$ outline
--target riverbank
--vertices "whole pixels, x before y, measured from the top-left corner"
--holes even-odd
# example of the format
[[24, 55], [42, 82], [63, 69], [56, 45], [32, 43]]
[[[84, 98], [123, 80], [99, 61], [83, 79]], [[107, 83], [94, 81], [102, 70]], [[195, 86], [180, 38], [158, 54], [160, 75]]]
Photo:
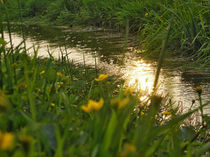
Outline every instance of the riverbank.
[[[68, 55], [69, 60], [75, 64], [79, 64], [83, 66], [97, 67], [97, 69], [101, 69], [110, 75], [115, 75], [120, 79], [124, 80], [126, 85], [132, 88], [137, 88], [144, 91], [145, 95], [150, 95], [152, 91], [157, 67], [157, 59], [149, 57], [146, 59], [144, 54], [136, 55], [135, 45], [133, 45], [135, 38], [129, 38], [129, 42], [127, 44], [130, 50], [124, 49], [124, 40], [125, 38], [123, 34], [109, 29], [105, 31], [99, 28], [95, 29], [93, 28], [89, 29], [85, 28], [81, 29], [70, 28], [62, 26], [56, 27], [58, 26], [22, 25], [11, 25], [10, 29], [12, 33], [12, 43], [17, 47], [23, 40], [23, 34], [24, 36], [27, 49], [31, 48], [29, 53], [33, 53], [33, 45], [39, 49], [38, 57], [49, 57], [48, 51], [56, 58], [60, 58], [61, 52], [69, 54]], [[193, 89], [199, 85], [202, 86], [204, 91], [202, 95], [203, 101], [204, 103], [208, 101], [210, 96], [210, 75], [208, 67], [206, 72], [204, 68], [198, 70], [198, 65], [195, 69], [192, 65], [191, 60], [188, 64], [186, 58], [180, 58], [165, 56], [160, 75], [158, 93], [165, 96], [172, 98], [175, 106], [181, 102], [184, 104], [184, 110], [190, 108], [192, 100], [196, 99], [195, 106], [199, 106], [199, 101], [197, 100], [197, 96]], [[4, 32], [5, 40], [9, 42], [10, 41], [8, 32]], [[210, 108], [206, 106], [205, 113], [210, 113]]]
[[157, 1], [152, 0], [148, 1], [128, 1], [124, 0], [114, 2], [103, 0], [99, 2], [95, 0], [77, 1], [66, 0], [50, 2], [46, 0], [40, 1], [26, 1], [20, 0], [19, 5], [15, 2], [10, 1], [6, 2], [8, 11], [12, 20], [18, 20], [22, 22], [26, 20], [40, 21], [43, 23], [49, 23], [53, 25], [67, 25], [68, 27], [77, 26], [89, 26], [109, 28], [113, 28], [118, 31], [123, 32], [126, 37], [131, 32], [137, 34], [139, 41], [138, 47], [145, 50], [145, 54], [158, 58], [161, 47], [161, 44], [167, 32], [167, 28], [172, 20], [171, 31], [168, 42], [169, 42], [167, 47], [168, 51], [177, 56], [186, 57], [191, 57], [198, 64], [202, 64], [203, 67], [209, 67], [209, 21], [208, 23], [209, 13], [208, 2], [202, 1], [184, 1], [178, 0], [173, 2], [171, 1], [165, 1], [161, 0]]
[[[122, 41], [121, 35], [104, 30], [94, 31], [91, 27], [90, 31], [73, 31], [65, 27], [58, 29], [47, 27], [28, 26], [22, 27], [22, 21], [15, 32], [10, 24], [7, 32], [2, 28], [0, 42], [0, 157], [33, 157], [37, 156], [50, 157], [66, 157], [70, 156], [81, 157], [106, 157], [112, 156], [116, 157], [159, 156], [208, 156], [210, 147], [209, 138], [209, 117], [205, 110], [209, 106], [208, 85], [201, 85], [202, 81], [197, 81], [202, 75], [196, 72], [181, 73], [183, 77], [176, 71], [171, 71], [154, 61], [150, 62], [129, 56], [122, 49], [126, 39], [127, 45], [128, 29], [134, 23], [127, 20], [125, 23], [117, 24], [121, 30], [127, 30]], [[107, 17], [106, 11], [102, 2], [117, 5], [124, 3], [120, 9], [125, 9], [127, 3], [135, 13], [135, 6], [143, 7], [150, 5], [153, 10], [149, 10], [145, 8], [137, 8], [142, 11], [141, 17], [153, 19], [154, 15], [159, 12], [160, 2], [156, 9], [153, 1], [144, 5], [140, 1], [102, 1], [89, 0], [79, 1], [61, 0], [57, 1], [37, 0], [30, 0], [20, 6], [18, 11], [24, 11], [29, 14], [22, 12], [16, 16], [23, 20], [29, 15], [33, 17], [44, 16], [47, 20], [51, 15], [52, 21], [60, 20], [65, 12], [68, 18], [64, 18], [65, 22], [73, 18], [57, 3], [65, 4], [71, 2], [70, 4], [81, 4], [82, 11], [75, 6], [67, 10], [82, 19], [89, 15], [84, 21], [94, 20], [88, 25], [104, 26], [96, 20], [106, 21], [103, 17]], [[149, 38], [145, 39], [146, 44], [154, 46], [152, 42], [163, 39], [161, 35], [165, 36], [169, 20], [158, 25], [161, 34], [157, 33], [156, 24], [162, 21], [158, 14], [154, 24], [143, 22], [142, 30], [148, 38], [150, 32], [148, 28], [152, 26], [151, 34], [154, 39], [151, 43]], [[114, 65], [120, 65], [120, 70], [127, 70], [127, 75], [134, 88], [128, 88], [119, 78], [111, 76], [97, 67], [99, 62], [109, 66], [110, 70], [117, 72]], [[180, 95], [190, 100], [178, 101], [177, 105], [168, 97], [153, 91], [154, 87], [158, 87], [164, 90], [160, 85], [154, 83], [157, 78], [162, 82], [166, 83], [167, 87], [172, 93]], [[195, 42], [188, 38], [191, 34], [182, 38], [185, 46], [191, 50], [192, 43], [197, 45], [197, 39], [202, 40], [204, 36], [201, 31], [196, 37]], [[178, 1], [173, 6], [188, 13], [192, 6], [184, 2]], [[182, 79], [188, 78], [196, 80], [188, 81], [182, 85]], [[162, 72], [158, 75], [153, 72], [162, 67]], [[165, 10], [160, 10], [161, 16], [165, 16]], [[112, 38], [105, 36], [104, 32], [110, 33]], [[30, 6], [28, 10], [20, 10], [25, 6]], [[104, 16], [91, 16], [98, 13]], [[169, 43], [173, 42], [173, 38], [169, 38]], [[188, 97], [192, 91], [194, 97]], [[14, 4], [17, 1], [6, 1]], [[8, 11], [9, 15], [16, 15]], [[114, 22], [110, 27], [116, 26]], [[59, 18], [54, 18], [53, 13]], [[142, 5], [134, 5], [138, 2]], [[62, 9], [58, 12], [54, 12], [58, 9]], [[151, 92], [149, 93], [143, 92], [143, 90]], [[159, 45], [162, 40], [155, 44]], [[166, 66], [170, 60], [165, 62]], [[165, 4], [160, 6], [165, 8]], [[160, 52], [157, 47], [156, 52]], [[89, 67], [89, 63], [94, 66]], [[89, 8], [85, 9], [83, 5]], [[132, 19], [131, 15], [127, 16]], [[15, 9], [14, 13], [18, 13]], [[178, 84], [174, 83], [174, 79]], [[124, 11], [122, 13], [129, 13]]]
[[[123, 84], [116, 78], [111, 77], [106, 74], [96, 73], [96, 69], [79, 66], [70, 63], [66, 55], [61, 56], [60, 60], [56, 60], [52, 57], [44, 59], [37, 58], [38, 51], [34, 50], [34, 56], [30, 57], [26, 55], [25, 50], [15, 47], [5, 50], [5, 42], [1, 38], [0, 43], [0, 51], [2, 55], [0, 67], [1, 76], [0, 85], [1, 90], [0, 97], [0, 156], [5, 157], [13, 156], [20, 157], [33, 156], [37, 154], [44, 156], [54, 156], [58, 157], [67, 156], [90, 156], [94, 155], [103, 157], [108, 156], [120, 156], [124, 155], [136, 157], [143, 154], [150, 156], [175, 153], [181, 156], [186, 156], [189, 154], [194, 154], [198, 156], [208, 154], [209, 145], [208, 122], [209, 117], [202, 114], [203, 124], [192, 121], [190, 116], [205, 107], [209, 102], [194, 109], [189, 109], [187, 113], [182, 113], [181, 105], [174, 109], [173, 103], [158, 95], [153, 95], [146, 101], [139, 100], [139, 96], [145, 96], [140, 91], [135, 93], [133, 88], [122, 88]], [[201, 87], [197, 87], [195, 91], [199, 98], [203, 92]], [[177, 145], [170, 145], [175, 142]]]
[[[124, 34], [121, 32], [117, 31], [114, 29], [108, 29], [104, 27], [86, 26], [76, 26], [70, 27], [67, 25], [53, 24], [35, 17], [36, 18], [29, 19], [25, 19], [23, 23], [17, 22], [10, 22], [12, 28], [14, 26], [18, 26], [20, 27], [13, 30], [11, 31], [19, 32], [21, 36], [21, 29], [26, 29], [26, 27], [29, 32], [28, 27], [36, 27], [42, 30], [43, 29], [44, 30], [39, 33], [43, 32], [45, 35], [45, 29], [57, 29], [64, 30], [66, 33], [71, 32], [85, 32], [83, 33], [92, 32], [104, 32], [104, 34], [106, 34], [107, 38], [111, 37], [112, 38], [114, 34], [114, 36], [122, 38], [126, 38]], [[205, 62], [206, 64], [201, 63], [200, 61], [191, 56], [181, 56], [176, 54], [176, 52], [172, 52], [169, 50], [167, 50], [165, 58], [164, 65], [162, 66], [176, 67], [173, 65], [177, 64], [177, 70], [179, 70], [185, 72], [189, 72], [193, 71], [194, 72], [204, 73], [209, 73], [210, 71], [208, 67], [209, 64], [208, 61]], [[140, 49], [139, 44], [138, 46], [139, 41], [138, 36], [135, 34], [129, 34], [128, 39], [129, 37], [129, 39], [128, 43], [122, 43], [121, 46], [120, 53], [123, 53], [132, 52], [135, 57], [143, 58], [146, 60], [157, 62], [159, 55], [152, 55], [148, 54], [145, 50]], [[6, 31], [8, 31], [7, 26], [7, 22], [3, 22], [5, 32]], [[60, 33], [62, 33], [65, 37], [65, 33], [60, 31]], [[52, 32], [52, 31], [48, 33], [56, 34]], [[126, 49], [125, 44], [127, 44], [127, 48]], [[23, 28], [21, 28], [22, 26], [23, 24]]]

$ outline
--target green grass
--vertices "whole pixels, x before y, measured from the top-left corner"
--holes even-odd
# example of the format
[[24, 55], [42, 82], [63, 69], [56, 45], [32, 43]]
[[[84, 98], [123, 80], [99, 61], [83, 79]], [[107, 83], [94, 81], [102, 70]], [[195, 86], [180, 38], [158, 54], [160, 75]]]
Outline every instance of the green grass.
[[[171, 12], [170, 7], [166, 9], [163, 5], [167, 6], [166, 0], [161, 6], [161, 10], [156, 13], [155, 10], [160, 9], [160, 5], [153, 5], [163, 1], [101, 1], [82, 1], [85, 7], [80, 8], [81, 18], [89, 20], [94, 17], [98, 25], [106, 19], [104, 25], [108, 23], [110, 26], [114, 24], [122, 26], [126, 23], [126, 37], [129, 32], [128, 27], [133, 28], [139, 28], [140, 34], [144, 38], [145, 46], [148, 42], [151, 45], [160, 44], [163, 40], [163, 46], [159, 46], [162, 50], [160, 55], [153, 95], [148, 97], [148, 101], [143, 102], [139, 99], [142, 95], [140, 91], [124, 87], [123, 82], [114, 76], [98, 75], [95, 69], [87, 67], [85, 65], [75, 65], [69, 62], [68, 58], [63, 52], [61, 58], [57, 60], [52, 57], [49, 51], [49, 58], [43, 59], [37, 57], [38, 52], [34, 47], [34, 54], [30, 57], [25, 49], [24, 40], [18, 47], [8, 46], [13, 43], [10, 37], [10, 44], [5, 42], [3, 32], [2, 15], [0, 21], [1, 31], [0, 48], [0, 157], [61, 157], [65, 156], [86, 157], [123, 157], [127, 156], [131, 157], [144, 156], [142, 157], [157, 156], [208, 156], [210, 146], [209, 141], [209, 117], [203, 113], [203, 108], [208, 105], [210, 102], [202, 104], [202, 88], [198, 87], [195, 91], [198, 95], [200, 106], [194, 109], [190, 109], [185, 113], [179, 113], [180, 108], [176, 107], [174, 103], [159, 95], [155, 95], [159, 74], [164, 57], [165, 49], [178, 37], [174, 35], [180, 32], [175, 30], [179, 25], [177, 17], [184, 21], [183, 17], [174, 15], [173, 23], [170, 22], [172, 18], [167, 18], [167, 12]], [[186, 29], [189, 25], [193, 26], [188, 29], [188, 33], [180, 37], [187, 42], [196, 43], [193, 47], [196, 49], [197, 40], [203, 34], [198, 32], [194, 23], [196, 16], [187, 13], [192, 7], [185, 7], [180, 10], [182, 14], [186, 13], [185, 18], [191, 19], [191, 23], [184, 23], [181, 28]], [[39, 9], [36, 13], [40, 16], [49, 15], [45, 10], [47, 6], [37, 7], [40, 3], [30, 0], [28, 4], [34, 7], [33, 9]], [[199, 111], [201, 112], [202, 122], [195, 126], [188, 125], [189, 118]], [[68, 6], [67, 10], [72, 10], [71, 14], [77, 15], [78, 9], [77, 2], [72, 6]], [[199, 49], [201, 60], [209, 54], [202, 55], [206, 49], [205, 45]], [[138, 15], [137, 11], [141, 11], [141, 15], [140, 25], [133, 15]], [[23, 10], [19, 10], [18, 15], [21, 20], [26, 14]], [[10, 16], [7, 16], [7, 28], [10, 29]], [[9, 12], [9, 5], [2, 10]], [[19, 0], [19, 8], [23, 5], [23, 1]], [[205, 21], [200, 24], [206, 30]], [[124, 21], [119, 19], [120, 16], [126, 19], [131, 19]], [[56, 4], [52, 4], [51, 9], [55, 8]], [[64, 4], [73, 3], [67, 0]], [[182, 4], [181, 1], [177, 1], [177, 5]], [[131, 7], [136, 7], [132, 12]], [[154, 42], [159, 39], [159, 43]], [[97, 7], [95, 10], [91, 7]], [[204, 21], [202, 16], [199, 17]], [[98, 82], [95, 78], [99, 78]], [[166, 30], [165, 28], [171, 26]]]
[[[47, 59], [41, 59], [37, 58], [37, 52], [35, 49], [33, 57], [29, 57], [26, 53], [24, 48], [17, 47], [5, 49], [5, 41], [1, 38], [0, 42], [1, 62], [1, 78], [2, 82], [0, 96], [0, 156], [4, 157], [15, 156], [13, 157], [36, 156], [53, 156], [57, 157], [68, 156], [90, 156], [92, 157], [123, 156], [199, 156], [205, 154], [209, 149], [208, 137], [208, 125], [209, 117], [202, 114], [203, 122], [202, 127], [198, 126], [191, 126], [183, 125], [188, 117], [209, 104], [202, 104], [202, 100], [200, 107], [183, 114], [178, 113], [179, 108], [174, 108], [172, 102], [164, 103], [163, 97], [156, 95], [151, 96], [147, 102], [141, 102], [139, 99], [141, 92], [133, 92], [133, 89], [129, 89], [123, 88], [123, 84], [117, 78], [110, 76], [101, 81], [96, 81], [95, 69], [87, 68], [85, 73], [83, 66], [70, 64], [65, 56], [58, 60], [51, 57]], [[97, 107], [99, 99], [105, 100], [103, 106], [91, 112], [86, 112], [82, 110], [82, 106], [88, 104], [89, 99], [96, 101], [95, 106]], [[197, 89], [198, 95], [201, 101], [201, 91]], [[122, 85], [118, 89], [118, 84]]]
[[[161, 49], [161, 43], [164, 38], [166, 30], [165, 29], [169, 24], [173, 17], [173, 23], [171, 27], [171, 35], [169, 38], [167, 49], [173, 54], [183, 56], [189, 56], [195, 60], [197, 64], [200, 64], [204, 67], [209, 65], [209, 18], [210, 18], [208, 1], [204, 0], [176, 0], [172, 1], [166, 0], [117, 0], [113, 1], [109, 0], [80, 0], [76, 1], [72, 0], [55, 0], [51, 1], [47, 0], [15, 0], [17, 1], [7, 0], [4, 4], [11, 15], [7, 17], [14, 21], [21, 21], [21, 17], [26, 20], [33, 19], [42, 19], [39, 21], [59, 25], [63, 25], [63, 24], [71, 26], [78, 25], [88, 25], [102, 27], [110, 27], [125, 33], [126, 37], [129, 32], [136, 33], [140, 39], [139, 48], [144, 49], [147, 55], [155, 57], [159, 56], [159, 53]], [[2, 4], [0, 9], [5, 10]], [[4, 17], [7, 14], [3, 14]]]

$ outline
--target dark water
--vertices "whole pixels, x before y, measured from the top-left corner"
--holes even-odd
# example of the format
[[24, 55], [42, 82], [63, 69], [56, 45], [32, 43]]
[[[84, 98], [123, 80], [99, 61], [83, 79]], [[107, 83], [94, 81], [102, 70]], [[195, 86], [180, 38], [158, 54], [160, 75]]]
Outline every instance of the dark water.
[[[146, 99], [152, 90], [157, 63], [151, 60], [145, 60], [137, 56], [132, 52], [136, 50], [134, 47], [138, 44], [138, 40], [134, 37], [129, 37], [127, 46], [129, 47], [125, 50], [124, 47], [125, 41], [124, 35], [121, 34], [112, 30], [98, 29], [72, 29], [65, 27], [51, 27], [32, 25], [23, 26], [23, 31], [26, 41], [27, 48], [33, 47], [34, 44], [37, 48], [39, 47], [38, 55], [44, 57], [48, 57], [47, 46], [49, 45], [51, 53], [57, 58], [61, 55], [61, 51], [65, 52], [65, 48], [69, 54], [69, 59], [75, 63], [85, 64], [89, 66], [95, 66], [95, 62], [97, 63], [97, 67], [105, 69], [110, 75], [117, 75], [121, 78], [125, 79], [127, 86], [137, 89], [142, 90], [144, 94], [140, 99]], [[180, 70], [183, 62], [171, 59], [166, 59], [167, 64], [162, 69], [159, 81], [159, 93], [163, 95], [169, 95], [175, 104], [183, 104], [185, 111], [189, 108], [193, 99], [197, 100], [195, 106], [198, 106], [198, 97], [194, 90], [195, 86], [201, 85], [203, 89], [202, 97], [204, 102], [210, 101], [210, 73], [208, 72], [201, 73], [197, 72], [193, 72], [194, 69], [189, 70], [192, 72], [183, 72]], [[18, 45], [22, 40], [22, 35], [20, 29], [20, 25], [13, 25], [12, 30], [13, 44]], [[205, 113], [210, 113], [210, 105], [205, 108]], [[9, 41], [8, 34], [5, 30], [6, 41]], [[33, 53], [32, 48], [28, 52]]]

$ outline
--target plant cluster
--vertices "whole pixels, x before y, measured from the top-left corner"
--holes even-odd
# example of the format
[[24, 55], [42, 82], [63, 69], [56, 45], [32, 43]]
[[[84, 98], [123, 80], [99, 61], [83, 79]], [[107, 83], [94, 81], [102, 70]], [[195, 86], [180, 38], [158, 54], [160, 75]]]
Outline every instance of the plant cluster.
[[73, 25], [89, 25], [103, 27], [109, 27], [117, 29], [117, 30], [137, 33], [140, 40], [140, 48], [146, 50], [147, 54], [157, 56], [157, 55], [161, 48], [161, 43], [167, 30], [165, 29], [171, 21], [173, 21], [172, 28], [172, 34], [169, 39], [169, 46], [170, 52], [174, 52], [176, 54], [194, 57], [197, 63], [201, 63], [205, 66], [209, 65], [209, 38], [210, 32], [209, 21], [210, 15], [209, 2], [205, 0], [135, 0], [137, 1], [129, 0], [56, 0], [48, 1], [50, 0], [7, 0], [5, 2], [9, 10], [11, 19], [19, 19], [20, 9], [22, 18], [28, 18], [39, 17], [35, 20], [41, 19], [41, 21], [51, 21], [49, 23]]
[[[146, 101], [141, 101], [140, 97], [145, 96], [140, 93], [142, 92], [120, 86], [120, 81], [114, 77], [107, 74], [97, 74], [97, 70], [72, 64], [69, 59], [67, 50], [61, 52], [61, 57], [57, 60], [49, 53], [49, 58], [43, 59], [37, 57], [38, 51], [34, 46], [34, 53], [30, 56], [24, 41], [16, 47], [13, 46], [13, 41], [11, 36], [9, 14], [9, 2], [1, 0], [1, 8], [5, 13], [10, 41], [8, 44], [4, 39], [4, 34], [2, 20], [0, 18], [0, 32], [1, 36], [0, 41], [0, 157], [42, 157], [85, 156], [98, 157], [117, 156], [121, 157], [154, 156], [208, 156], [210, 147], [209, 130], [209, 117], [203, 113], [203, 109], [209, 102], [203, 104], [202, 99], [202, 87], [198, 86], [195, 90], [198, 95], [200, 106], [196, 108], [192, 105], [190, 109], [185, 113], [179, 113], [179, 107], [175, 107], [171, 101], [167, 101], [161, 96], [155, 93], [157, 87], [159, 74], [167, 44], [171, 42], [170, 33], [174, 33], [174, 28], [171, 21], [168, 28], [166, 38], [164, 32], [164, 40], [154, 85], [154, 92]], [[144, 1], [97, 1], [93, 0], [75, 1], [64, 0], [61, 4], [65, 4], [65, 8], [70, 11], [72, 15], [78, 15], [86, 11], [93, 15], [102, 10], [109, 15], [101, 4], [108, 2], [114, 6], [108, 9], [115, 8], [118, 14], [120, 10], [125, 9], [126, 4], [134, 4], [138, 2], [142, 6]], [[30, 16], [46, 16], [50, 14], [44, 10], [53, 2], [43, 0], [35, 5], [43, 4], [35, 7], [32, 0], [26, 2], [18, 1], [19, 9], [26, 5], [31, 4], [36, 11], [35, 15], [28, 12]], [[188, 118], [192, 115], [200, 111], [201, 122], [194, 126], [187, 125]], [[161, 8], [150, 0], [146, 5], [161, 12]], [[147, 10], [141, 15], [145, 18], [150, 16], [151, 12]], [[26, 15], [23, 10], [19, 10], [19, 16]], [[113, 13], [113, 19], [117, 21], [117, 14]], [[146, 29], [146, 23], [143, 22], [144, 27], [141, 29]], [[149, 37], [149, 32], [145, 31], [146, 36]], [[131, 22], [126, 21], [128, 25], [136, 22]], [[98, 5], [98, 11], [93, 10]], [[168, 1], [164, 1], [165, 6]], [[105, 13], [102, 17], [107, 17]], [[132, 7], [137, 7], [137, 4]]]
[[[174, 108], [171, 102], [164, 102], [162, 97], [154, 94], [145, 102], [140, 102], [141, 92], [130, 88], [117, 87], [117, 83], [114, 78], [105, 74], [95, 75], [95, 69], [90, 69], [77, 66], [71, 64], [65, 55], [56, 61], [52, 56], [48, 59], [39, 59], [37, 56], [38, 51], [34, 48], [34, 53], [31, 57], [27, 55], [25, 50], [21, 42], [18, 47], [6, 48], [7, 43], [0, 37], [0, 70], [1, 74], [0, 87], [0, 157], [19, 157], [52, 156], [56, 157], [69, 156], [86, 156], [97, 157], [118, 156], [122, 157], [129, 156], [201, 156], [209, 155], [208, 152], [210, 146], [208, 130], [209, 128], [209, 117], [203, 113], [203, 109], [208, 103], [202, 105], [202, 88], [198, 86], [195, 90], [198, 94], [200, 102], [200, 107], [190, 110], [186, 113], [181, 114], [178, 112], [179, 108]], [[196, 126], [187, 126], [184, 121], [197, 111], [201, 111], [202, 123]]]

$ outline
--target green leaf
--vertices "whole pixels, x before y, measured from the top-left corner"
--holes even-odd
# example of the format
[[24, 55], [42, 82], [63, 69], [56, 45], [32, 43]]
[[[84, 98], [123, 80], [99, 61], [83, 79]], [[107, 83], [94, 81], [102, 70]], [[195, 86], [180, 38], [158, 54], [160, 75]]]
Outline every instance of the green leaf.
[[202, 156], [205, 152], [209, 152], [210, 148], [210, 141], [204, 145], [196, 152], [194, 152], [196, 155], [198, 157]]
[[0, 44], [4, 47], [7, 43], [4, 39], [0, 38]]
[[105, 134], [103, 143], [102, 148], [103, 149], [102, 154], [103, 156], [106, 152], [107, 153], [108, 150], [111, 145], [111, 140], [112, 142], [113, 135], [115, 131], [115, 129], [117, 125], [117, 117], [116, 112], [113, 111], [112, 114], [112, 116], [108, 125], [108, 126], [107, 130]]

